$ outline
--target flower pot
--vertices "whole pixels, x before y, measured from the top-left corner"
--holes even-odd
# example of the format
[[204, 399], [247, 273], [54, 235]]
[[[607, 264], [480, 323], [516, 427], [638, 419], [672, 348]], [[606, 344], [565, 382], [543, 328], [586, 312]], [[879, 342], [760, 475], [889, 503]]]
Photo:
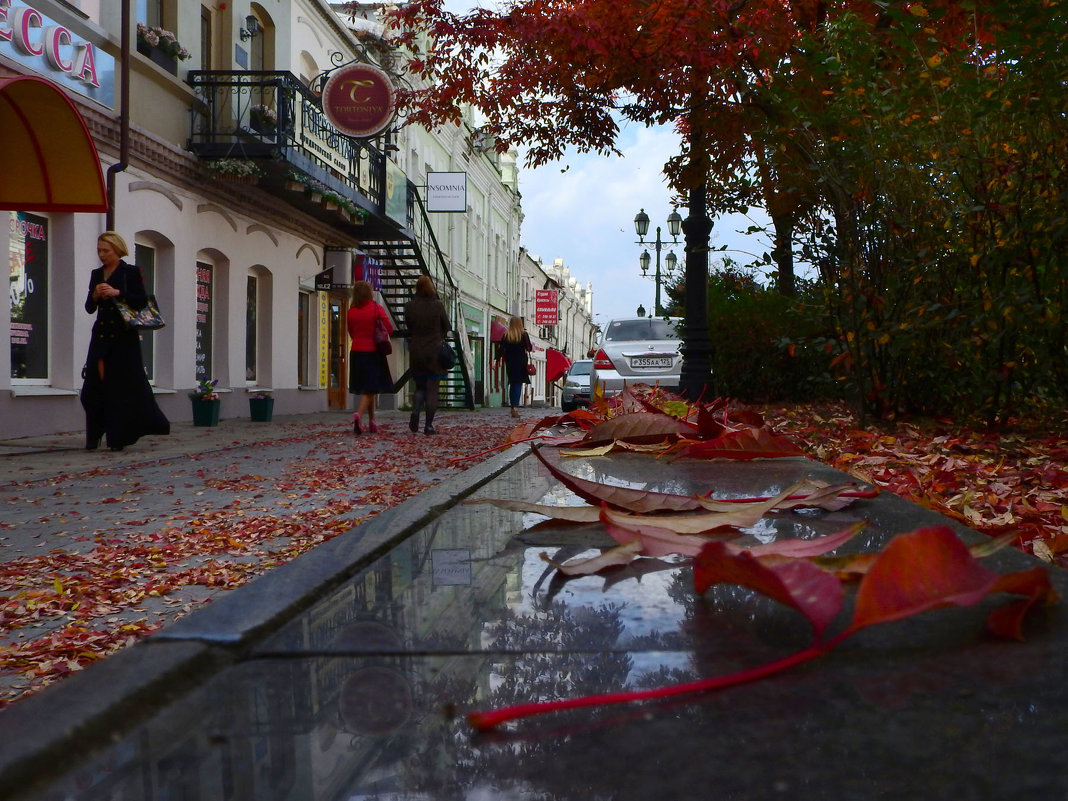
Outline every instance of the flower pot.
[[145, 56], [163, 69], [172, 74], [177, 74], [177, 60], [167, 54], [164, 50], [157, 46], [153, 46], [139, 40], [137, 44], [137, 49], [139, 53]]
[[251, 175], [239, 175], [224, 173], [217, 173], [216, 175], [217, 179], [225, 182], [242, 184], [255, 185], [259, 183], [259, 176]]
[[249, 398], [250, 416], [252, 421], [257, 422], [268, 422], [272, 421], [274, 398], [267, 398]]
[[213, 427], [218, 425], [221, 404], [221, 400], [192, 400], [193, 422], [194, 426], [208, 427]]
[[274, 137], [276, 130], [276, 126], [272, 123], [262, 119], [254, 118], [250, 121], [251, 127], [254, 131], [264, 136]]
[[291, 180], [287, 180], [284, 185], [288, 191], [301, 192], [305, 192], [305, 185], [299, 181]]

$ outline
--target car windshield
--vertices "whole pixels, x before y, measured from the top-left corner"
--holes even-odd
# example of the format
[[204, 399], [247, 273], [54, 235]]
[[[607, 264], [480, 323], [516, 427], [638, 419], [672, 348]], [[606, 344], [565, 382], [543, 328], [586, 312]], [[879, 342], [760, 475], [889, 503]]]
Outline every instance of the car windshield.
[[592, 361], [583, 361], [581, 362], [577, 362], [573, 364], [569, 371], [569, 375], [586, 375], [590, 374], [592, 367]]
[[614, 321], [610, 324], [605, 336], [605, 341], [675, 340], [679, 338], [676, 332], [674, 321], [652, 318]]

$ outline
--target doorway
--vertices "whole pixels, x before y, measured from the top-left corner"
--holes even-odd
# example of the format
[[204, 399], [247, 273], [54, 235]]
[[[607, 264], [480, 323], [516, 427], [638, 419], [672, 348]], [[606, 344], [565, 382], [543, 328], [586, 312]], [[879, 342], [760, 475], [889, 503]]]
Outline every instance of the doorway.
[[328, 410], [344, 410], [348, 408], [348, 364], [349, 342], [347, 331], [347, 315], [349, 304], [347, 295], [331, 292], [329, 296], [329, 317], [328, 350], [329, 357], [327, 394], [328, 398]]

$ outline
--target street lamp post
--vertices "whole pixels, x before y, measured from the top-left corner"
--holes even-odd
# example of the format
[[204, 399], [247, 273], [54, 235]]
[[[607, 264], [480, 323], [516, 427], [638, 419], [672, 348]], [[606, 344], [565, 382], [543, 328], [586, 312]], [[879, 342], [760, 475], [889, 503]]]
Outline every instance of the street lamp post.
[[[663, 308], [661, 302], [661, 253], [664, 243], [661, 239], [661, 228], [657, 225], [655, 242], [647, 243], [653, 245], [656, 253], [655, 274], [655, 292], [654, 315], [658, 317], [663, 316]], [[641, 209], [634, 219], [635, 230], [639, 238], [639, 245], [646, 245], [645, 237], [648, 232], [650, 220], [649, 216]], [[669, 232], [673, 240], [673, 244], [678, 244], [677, 238], [682, 226], [682, 219], [678, 212], [673, 210], [667, 220]], [[643, 276], [646, 277], [652, 259], [647, 249], [642, 252], [639, 260]], [[669, 272], [673, 270], [677, 264], [677, 258], [672, 250], [664, 257], [664, 262]]]

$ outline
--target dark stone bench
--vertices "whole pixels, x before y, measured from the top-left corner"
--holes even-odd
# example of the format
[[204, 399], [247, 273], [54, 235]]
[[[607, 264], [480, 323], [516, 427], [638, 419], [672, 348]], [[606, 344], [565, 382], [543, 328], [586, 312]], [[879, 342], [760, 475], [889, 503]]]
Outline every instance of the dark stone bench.
[[[488, 735], [474, 735], [462, 714], [472, 709], [670, 684], [737, 672], [796, 652], [810, 643], [810, 626], [798, 613], [745, 589], [721, 585], [698, 598], [687, 559], [645, 560], [606, 574], [564, 580], [539, 558], [542, 552], [562, 558], [612, 543], [598, 525], [567, 526], [488, 505], [459, 503], [470, 495], [561, 503], [578, 502], [518, 447], [419, 496], [195, 613], [134, 647], [0, 714], [0, 784], [12, 798], [275, 798], [830, 799], [1048, 799], [1068, 797], [1068, 778], [1058, 763], [1068, 744], [1068, 716], [1062, 684], [1068, 645], [1062, 605], [1031, 615], [1026, 643], [995, 641], [982, 632], [985, 615], [1002, 597], [965, 609], [946, 609], [864, 631], [821, 659], [748, 685], [699, 696], [541, 716]], [[845, 477], [825, 466], [799, 459], [746, 462], [659, 461], [649, 456], [626, 455], [566, 461], [567, 470], [583, 477], [678, 493], [714, 490], [721, 497], [774, 494], [804, 474], [836, 483]], [[935, 523], [950, 524], [967, 544], [984, 536], [885, 492], [837, 512], [797, 511], [770, 515], [748, 532], [762, 540], [832, 533], [862, 519], [871, 524], [843, 550], [876, 550], [897, 534]], [[1035, 560], [1006, 548], [985, 561], [1000, 573], [1032, 567]], [[1064, 575], [1054, 569], [1053, 584], [1065, 594]]]

